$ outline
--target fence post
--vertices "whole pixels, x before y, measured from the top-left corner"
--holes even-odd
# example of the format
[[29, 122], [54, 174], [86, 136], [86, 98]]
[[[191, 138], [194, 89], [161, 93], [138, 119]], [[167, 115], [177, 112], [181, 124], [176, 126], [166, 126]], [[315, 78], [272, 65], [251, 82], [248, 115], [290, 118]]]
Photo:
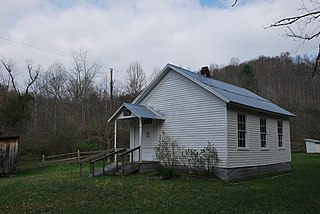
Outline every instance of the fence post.
[[45, 155], [43, 153], [42, 158], [42, 163], [46, 162], [45, 161]]
[[80, 161], [80, 151], [78, 150], [77, 149], [78, 161]]

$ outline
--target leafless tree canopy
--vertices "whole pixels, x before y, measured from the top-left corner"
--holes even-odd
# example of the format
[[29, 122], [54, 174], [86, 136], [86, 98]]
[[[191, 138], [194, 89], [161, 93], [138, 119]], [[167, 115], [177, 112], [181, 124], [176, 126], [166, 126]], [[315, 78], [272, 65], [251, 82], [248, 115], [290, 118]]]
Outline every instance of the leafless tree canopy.
[[92, 63], [88, 50], [84, 48], [80, 48], [79, 50], [75, 51], [72, 52], [73, 58], [73, 69], [69, 72], [70, 84], [69, 91], [72, 98], [77, 100], [81, 102], [88, 95], [90, 88], [92, 85], [95, 77], [102, 67], [102, 64], [98, 61], [93, 61]]
[[30, 62], [29, 64], [28, 62], [27, 67], [29, 78], [29, 80], [26, 87], [25, 94], [28, 94], [29, 92], [30, 87], [33, 85], [38, 78], [40, 73], [40, 66], [37, 66], [34, 70], [34, 68]]
[[126, 90], [126, 94], [131, 95], [129, 96], [133, 98], [136, 96], [141, 92], [146, 83], [146, 75], [142, 67], [138, 62], [135, 62], [130, 64], [128, 69], [127, 72], [127, 84], [125, 90]]
[[[274, 27], [285, 27], [285, 36], [301, 40], [303, 45], [304, 42], [318, 38], [320, 34], [320, 0], [301, 0], [301, 7], [297, 9], [299, 14], [283, 18], [275, 22], [269, 26], [269, 28]], [[320, 43], [319, 45], [319, 49], [317, 57], [315, 63], [313, 67], [313, 77], [317, 73], [320, 61]]]
[[[8, 89], [10, 84], [11, 84], [13, 90], [18, 94], [20, 94], [20, 91], [17, 85], [15, 78], [17, 74], [14, 71], [14, 63], [12, 59], [6, 60], [5, 58], [1, 58], [0, 61], [3, 66], [8, 73], [10, 81], [7, 86]], [[35, 69], [31, 61], [30, 61], [28, 62], [27, 63], [26, 68], [28, 72], [28, 80], [26, 84], [25, 94], [28, 95], [30, 87], [34, 84], [37, 79], [38, 79], [40, 71], [40, 66], [38, 65]]]
[[15, 92], [18, 92], [18, 88], [17, 90], [15, 80], [15, 75], [13, 73], [14, 66], [14, 62], [11, 59], [7, 60], [4, 58], [3, 57], [0, 61], [4, 68], [8, 73], [9, 75], [9, 79], [7, 84], [7, 88], [11, 87], [10, 86], [10, 84], [12, 84], [12, 88], [13, 88]]

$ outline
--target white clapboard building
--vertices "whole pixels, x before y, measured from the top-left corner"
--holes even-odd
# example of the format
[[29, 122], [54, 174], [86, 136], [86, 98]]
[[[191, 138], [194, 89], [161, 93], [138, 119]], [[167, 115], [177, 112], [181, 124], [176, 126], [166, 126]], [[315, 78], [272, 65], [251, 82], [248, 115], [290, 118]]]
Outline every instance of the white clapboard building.
[[116, 130], [118, 120], [125, 120], [130, 121], [130, 148], [141, 146], [141, 154], [142, 161], [155, 161], [154, 147], [158, 142], [159, 135], [164, 132], [175, 139], [184, 148], [202, 149], [211, 141], [217, 149], [220, 161], [215, 170], [215, 174], [222, 179], [229, 181], [273, 171], [287, 171], [291, 169], [290, 128], [289, 118], [295, 115], [246, 89], [208, 78], [207, 72], [195, 73], [169, 63], [132, 103], [124, 103], [110, 118], [108, 122], [114, 122]]

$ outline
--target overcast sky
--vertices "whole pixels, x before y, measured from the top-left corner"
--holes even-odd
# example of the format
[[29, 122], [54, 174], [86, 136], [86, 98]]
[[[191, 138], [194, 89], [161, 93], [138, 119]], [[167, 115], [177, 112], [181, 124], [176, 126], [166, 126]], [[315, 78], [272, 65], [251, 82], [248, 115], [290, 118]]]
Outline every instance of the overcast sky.
[[[149, 75], [155, 67], [163, 68], [167, 63], [171, 63], [195, 70], [210, 63], [227, 64], [233, 56], [243, 61], [253, 59], [261, 55], [272, 56], [288, 51], [293, 55], [300, 54], [314, 55], [317, 51], [317, 45], [314, 41], [298, 49], [300, 43], [291, 39], [279, 36], [284, 33], [284, 29], [264, 29], [263, 26], [267, 26], [282, 17], [297, 14], [297, 9], [301, 4], [301, 0], [242, 0], [234, 7], [230, 7], [234, 0], [214, 0], [101, 0], [2, 0], [0, 10], [0, 57], [12, 58], [18, 66], [24, 66], [27, 59], [31, 59], [37, 64], [41, 64], [44, 68], [58, 59], [66, 64], [70, 63], [71, 51], [84, 46], [90, 51], [92, 58], [101, 60], [105, 65], [125, 72], [130, 62], [138, 61]], [[22, 43], [50, 51], [47, 52], [16, 43]]]

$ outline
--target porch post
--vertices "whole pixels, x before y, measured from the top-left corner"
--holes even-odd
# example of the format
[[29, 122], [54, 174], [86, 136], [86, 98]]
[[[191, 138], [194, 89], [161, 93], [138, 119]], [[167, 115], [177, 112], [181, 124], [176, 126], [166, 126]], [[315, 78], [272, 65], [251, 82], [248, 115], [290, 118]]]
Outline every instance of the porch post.
[[[116, 152], [117, 144], [117, 120], [116, 118], [114, 125], [114, 148]], [[116, 153], [114, 158], [115, 162], [117, 162], [117, 157]]]
[[139, 149], [140, 153], [140, 162], [142, 162], [142, 147], [141, 149], [142, 143], [142, 118], [139, 118], [139, 141], [140, 151]]

